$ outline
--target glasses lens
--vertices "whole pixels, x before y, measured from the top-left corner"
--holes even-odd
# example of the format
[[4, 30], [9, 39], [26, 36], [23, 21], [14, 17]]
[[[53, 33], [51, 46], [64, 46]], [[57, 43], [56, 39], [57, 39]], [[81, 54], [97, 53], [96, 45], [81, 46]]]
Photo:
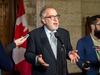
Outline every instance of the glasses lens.
[[49, 18], [53, 20], [56, 18], [58, 19], [60, 16], [61, 15], [55, 15], [57, 16], [50, 15], [52, 16], [46, 17], [44, 18]]
[[53, 21], [56, 17], [57, 19], [61, 16], [59, 15], [55, 15], [57, 16], [51, 16], [51, 18]]

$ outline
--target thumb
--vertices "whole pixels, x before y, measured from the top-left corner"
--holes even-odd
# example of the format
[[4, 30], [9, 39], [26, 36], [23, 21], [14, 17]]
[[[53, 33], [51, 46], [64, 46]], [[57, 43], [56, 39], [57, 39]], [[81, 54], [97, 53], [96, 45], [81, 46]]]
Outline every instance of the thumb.
[[77, 50], [73, 50], [74, 53], [77, 53], [79, 51]]
[[42, 58], [42, 55], [40, 53], [39, 58]]

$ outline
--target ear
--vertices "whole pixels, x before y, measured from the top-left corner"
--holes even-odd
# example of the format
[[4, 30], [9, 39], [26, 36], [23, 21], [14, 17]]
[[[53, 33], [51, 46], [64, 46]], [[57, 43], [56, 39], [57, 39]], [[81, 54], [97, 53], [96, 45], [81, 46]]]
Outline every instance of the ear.
[[93, 30], [95, 30], [95, 25], [93, 23], [91, 26], [92, 31]]
[[44, 18], [42, 18], [42, 21], [45, 25], [46, 23], [46, 22]]

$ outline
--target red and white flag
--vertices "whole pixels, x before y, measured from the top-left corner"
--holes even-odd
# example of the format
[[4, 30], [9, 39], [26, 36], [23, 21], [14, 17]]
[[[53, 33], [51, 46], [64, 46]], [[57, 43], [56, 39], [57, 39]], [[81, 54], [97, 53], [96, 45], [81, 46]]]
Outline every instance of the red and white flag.
[[[24, 54], [26, 50], [27, 42], [26, 40], [23, 44], [17, 47], [13, 50], [13, 55], [12, 56], [15, 63], [15, 70], [20, 72], [20, 75], [31, 75], [31, 66], [33, 66], [29, 63], [25, 61]], [[15, 29], [14, 40], [15, 40], [21, 37], [21, 36], [25, 36], [23, 35], [28, 34], [29, 30], [28, 31], [28, 26], [25, 13], [23, 2], [23, 0], [20, 0], [18, 14], [17, 16]]]

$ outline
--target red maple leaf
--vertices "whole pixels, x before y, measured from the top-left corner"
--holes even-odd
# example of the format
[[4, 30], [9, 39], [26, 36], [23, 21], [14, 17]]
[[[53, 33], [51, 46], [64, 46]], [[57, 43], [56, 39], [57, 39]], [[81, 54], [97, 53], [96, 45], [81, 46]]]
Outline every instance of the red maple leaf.
[[[21, 25], [23, 24], [21, 22], [20, 25], [16, 25], [15, 35], [14, 38], [15, 40], [21, 37], [22, 36], [26, 35], [27, 33], [28, 35], [29, 30], [27, 29], [24, 33], [25, 26]], [[22, 45], [18, 46], [19, 49], [21, 47], [26, 48], [27, 42], [26, 40]]]

